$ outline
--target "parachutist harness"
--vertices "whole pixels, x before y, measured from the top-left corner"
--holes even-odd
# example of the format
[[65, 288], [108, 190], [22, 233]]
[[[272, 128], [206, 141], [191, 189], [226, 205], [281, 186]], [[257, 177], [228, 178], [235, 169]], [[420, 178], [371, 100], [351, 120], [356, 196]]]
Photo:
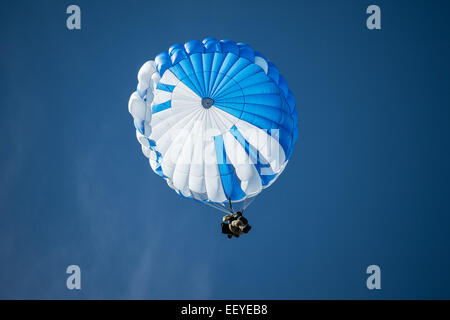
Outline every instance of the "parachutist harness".
[[225, 215], [222, 220], [224, 221], [221, 224], [222, 229], [222, 233], [227, 234], [227, 236], [230, 240], [234, 235], [237, 239], [241, 235], [250, 231], [251, 227], [248, 223], [248, 220], [244, 217], [242, 212], [239, 211], [235, 213], [233, 212], [231, 200], [229, 197], [230, 214]]

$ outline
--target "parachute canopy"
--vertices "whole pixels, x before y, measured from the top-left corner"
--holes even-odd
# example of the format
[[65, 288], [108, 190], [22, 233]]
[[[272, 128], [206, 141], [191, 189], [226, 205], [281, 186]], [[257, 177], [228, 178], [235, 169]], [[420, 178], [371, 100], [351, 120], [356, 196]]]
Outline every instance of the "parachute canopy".
[[166, 180], [169, 186], [183, 197], [192, 198], [219, 208], [228, 207], [228, 200], [237, 205], [244, 207], [265, 188], [271, 185], [282, 172], [292, 153], [297, 136], [297, 115], [294, 96], [288, 87], [286, 81], [273, 63], [244, 43], [206, 38], [201, 42], [196, 40], [174, 45], [143, 65], [138, 74], [138, 87], [129, 99], [129, 111], [133, 117], [137, 138], [154, 172]]

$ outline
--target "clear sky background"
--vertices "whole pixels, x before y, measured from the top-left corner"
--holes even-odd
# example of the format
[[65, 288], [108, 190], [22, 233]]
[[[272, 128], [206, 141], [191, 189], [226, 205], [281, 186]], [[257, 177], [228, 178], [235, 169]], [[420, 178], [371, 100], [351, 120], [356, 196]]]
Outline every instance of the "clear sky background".
[[[155, 1], [96, 1], [2, 1], [0, 5], [0, 298], [120, 298], [243, 299], [450, 298], [450, 210], [449, 165], [450, 160], [449, 1], [301, 1], [187, 0]], [[254, 230], [242, 238], [229, 240], [219, 232], [220, 212], [190, 200], [182, 199], [152, 172], [136, 140], [132, 119], [127, 110], [128, 97], [135, 89], [139, 67], [172, 44], [209, 36], [248, 43], [276, 64], [296, 96], [299, 119], [299, 137], [292, 158], [282, 176], [256, 199], [246, 212]], [[382, 7], [382, 31], [370, 31], [365, 27], [366, 9], [372, 3]], [[72, 3], [81, 6], [82, 30], [69, 32], [66, 27], [66, 7]], [[82, 290], [69, 291], [66, 287], [66, 266], [74, 264], [82, 267]], [[369, 291], [366, 287], [366, 268], [373, 263], [382, 267], [381, 291]]]

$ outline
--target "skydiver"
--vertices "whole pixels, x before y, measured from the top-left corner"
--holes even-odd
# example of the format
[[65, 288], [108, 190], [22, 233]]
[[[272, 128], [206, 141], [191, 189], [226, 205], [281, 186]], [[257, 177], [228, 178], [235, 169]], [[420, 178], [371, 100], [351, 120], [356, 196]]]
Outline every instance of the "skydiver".
[[232, 212], [223, 217], [223, 222], [221, 223], [222, 233], [226, 234], [230, 240], [234, 235], [237, 239], [241, 235], [250, 231], [251, 227], [248, 223], [248, 220], [242, 216], [242, 212], [238, 211], [236, 214]]

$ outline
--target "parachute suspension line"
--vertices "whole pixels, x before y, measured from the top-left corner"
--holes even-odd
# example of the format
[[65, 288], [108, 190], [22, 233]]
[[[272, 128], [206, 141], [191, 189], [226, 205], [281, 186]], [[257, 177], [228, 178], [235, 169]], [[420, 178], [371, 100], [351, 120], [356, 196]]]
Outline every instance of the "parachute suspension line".
[[229, 211], [226, 205], [222, 205], [217, 203], [211, 202], [202, 202], [205, 204], [209, 206], [217, 209], [225, 213], [226, 214], [230, 213], [229, 212]]
[[233, 215], [234, 211], [233, 213], [231, 198], [229, 196], [228, 200], [231, 214], [232, 213]]
[[250, 197], [244, 200], [244, 204], [242, 210], [241, 209], [242, 213], [243, 213], [246, 208], [255, 200], [256, 196], [252, 196], [254, 197]]

